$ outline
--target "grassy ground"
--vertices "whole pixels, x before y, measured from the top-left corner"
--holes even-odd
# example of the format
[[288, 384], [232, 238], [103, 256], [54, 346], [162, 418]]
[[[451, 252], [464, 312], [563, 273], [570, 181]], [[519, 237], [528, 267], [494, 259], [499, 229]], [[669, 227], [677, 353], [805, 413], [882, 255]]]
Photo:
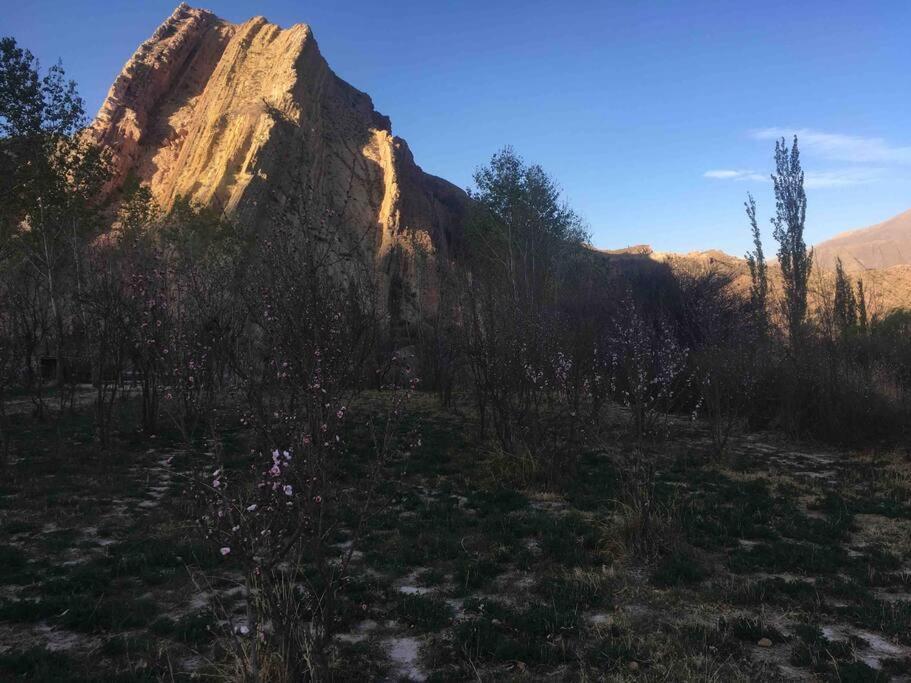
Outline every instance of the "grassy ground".
[[[532, 463], [475, 444], [476, 425], [466, 414], [440, 411], [428, 395], [417, 399], [413, 421], [421, 427], [422, 445], [409, 459], [389, 463], [388, 504], [372, 518], [352, 569], [332, 662], [336, 680], [814, 680], [866, 681], [911, 680], [911, 461], [896, 452], [840, 453], [788, 444], [767, 433], [739, 437], [724, 465], [710, 462], [707, 438], [696, 425], [680, 424], [646, 453], [656, 464], [654, 527], [645, 535], [642, 515], [629, 503], [625, 456], [631, 448], [619, 427], [601, 446], [557, 468], [569, 473], [558, 486], [544, 487]], [[184, 483], [197, 461], [167, 431], [147, 439], [124, 428], [106, 453], [92, 443], [90, 417], [75, 415], [40, 423], [17, 414], [11, 462], [0, 475], [0, 680], [163, 680], [228, 675], [219, 642], [242, 622], [244, 598], [236, 568], [200, 542]], [[242, 453], [243, 434], [227, 433], [226, 442]], [[134, 423], [135, 405], [124, 404], [122, 425]]]

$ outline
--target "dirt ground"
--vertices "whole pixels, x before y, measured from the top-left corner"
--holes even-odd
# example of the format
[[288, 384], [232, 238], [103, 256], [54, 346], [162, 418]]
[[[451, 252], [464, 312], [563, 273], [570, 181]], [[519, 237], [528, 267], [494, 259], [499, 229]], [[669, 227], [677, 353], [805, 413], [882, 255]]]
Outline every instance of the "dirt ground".
[[[438, 410], [431, 397], [420, 397], [413, 420], [422, 432], [422, 446], [407, 459], [389, 463], [390, 502], [371, 519], [367, 535], [356, 547], [331, 662], [335, 680], [715, 680], [910, 681], [911, 677], [911, 459], [897, 451], [841, 452], [790, 443], [771, 433], [738, 435], [723, 463], [710, 458], [707, 438], [698, 424], [678, 423], [644, 453], [655, 465], [652, 548], [636, 551], [645, 521], [629, 500], [625, 468], [631, 446], [620, 434], [582, 451], [564, 465], [570, 473], [559, 486], [544, 486], [525, 463], [476, 445], [469, 413]], [[244, 634], [245, 594], [239, 569], [203, 542], [186, 489], [201, 457], [165, 430], [154, 438], [122, 430], [106, 452], [94, 444], [88, 414], [36, 421], [23, 411], [14, 415], [12, 458], [0, 475], [0, 680], [173, 680], [232, 677], [225, 643]], [[123, 403], [124, 425], [135, 405]], [[342, 533], [336, 542], [340, 553], [349, 541]]]

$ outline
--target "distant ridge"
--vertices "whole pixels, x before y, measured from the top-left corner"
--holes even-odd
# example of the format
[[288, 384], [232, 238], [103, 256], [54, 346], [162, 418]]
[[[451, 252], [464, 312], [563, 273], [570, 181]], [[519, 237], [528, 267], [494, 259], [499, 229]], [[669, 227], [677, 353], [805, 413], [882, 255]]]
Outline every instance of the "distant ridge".
[[818, 244], [815, 248], [816, 262], [823, 268], [834, 270], [836, 259], [840, 257], [846, 270], [850, 272], [888, 268], [899, 265], [911, 265], [911, 209], [881, 223], [865, 228], [844, 232]]
[[[702, 274], [713, 271], [730, 277], [733, 290], [744, 296], [748, 295], [751, 282], [749, 270], [745, 260], [718, 250], [707, 250], [682, 253], [656, 251], [648, 245], [639, 245], [620, 249], [592, 249], [620, 269], [650, 269], [662, 264], [668, 266], [675, 273]], [[863, 280], [868, 310], [871, 315], [882, 316], [898, 309], [911, 309], [911, 263], [899, 263], [889, 266], [864, 269], [856, 268], [851, 271], [852, 281]], [[810, 281], [810, 310], [818, 310], [821, 305], [830, 305], [834, 289], [834, 255], [814, 265]], [[769, 275], [770, 285], [774, 296], [780, 296], [782, 289], [782, 275], [773, 254], [769, 261]], [[911, 217], [911, 211], [898, 217]], [[840, 239], [841, 234], [829, 242]], [[848, 236], [856, 233], [843, 233]]]

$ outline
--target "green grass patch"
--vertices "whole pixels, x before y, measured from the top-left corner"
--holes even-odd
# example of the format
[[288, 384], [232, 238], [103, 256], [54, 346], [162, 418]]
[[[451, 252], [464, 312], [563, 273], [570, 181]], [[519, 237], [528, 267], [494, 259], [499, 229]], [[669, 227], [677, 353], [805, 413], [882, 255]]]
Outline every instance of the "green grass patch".
[[453, 610], [445, 601], [430, 596], [418, 594], [404, 594], [397, 600], [396, 611], [398, 619], [404, 624], [422, 631], [436, 631], [450, 624], [453, 618]]
[[697, 584], [705, 579], [709, 573], [697, 556], [689, 549], [677, 549], [661, 558], [658, 563], [652, 575], [652, 584], [664, 588], [685, 585], [692, 585]]
[[808, 543], [798, 543], [780, 540], [761, 543], [751, 547], [740, 547], [732, 551], [728, 557], [728, 566], [734, 573], [746, 573], [760, 571], [773, 573], [790, 572], [808, 574], [831, 574], [850, 564], [850, 560], [844, 550], [838, 546], [824, 546]]

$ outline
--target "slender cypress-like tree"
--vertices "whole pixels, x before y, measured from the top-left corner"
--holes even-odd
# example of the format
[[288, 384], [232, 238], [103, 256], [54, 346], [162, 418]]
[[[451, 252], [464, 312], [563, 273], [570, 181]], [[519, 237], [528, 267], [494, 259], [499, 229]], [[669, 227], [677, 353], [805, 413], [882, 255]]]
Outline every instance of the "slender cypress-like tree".
[[753, 239], [754, 249], [747, 253], [745, 257], [749, 268], [751, 279], [751, 297], [753, 308], [762, 324], [766, 322], [767, 310], [768, 289], [767, 266], [762, 245], [761, 236], [756, 217], [756, 202], [750, 193], [744, 205], [746, 209], [747, 216], [750, 222]]
[[773, 236], [779, 244], [778, 257], [784, 283], [784, 311], [792, 346], [798, 344], [807, 312], [808, 283], [813, 261], [812, 251], [808, 251], [804, 238], [807, 201], [804, 186], [804, 174], [801, 166], [797, 135], [789, 149], [784, 138], [776, 142], [775, 157], [776, 171], [772, 176], [776, 201], [776, 215], [772, 218]]
[[865, 293], [863, 283], [861, 279], [857, 279], [857, 302], [858, 324], [861, 332], [866, 333], [869, 324]]
[[835, 322], [839, 330], [843, 332], [857, 326], [857, 304], [851, 283], [844, 270], [841, 258], [836, 259], [836, 273], [834, 303], [834, 314]]

